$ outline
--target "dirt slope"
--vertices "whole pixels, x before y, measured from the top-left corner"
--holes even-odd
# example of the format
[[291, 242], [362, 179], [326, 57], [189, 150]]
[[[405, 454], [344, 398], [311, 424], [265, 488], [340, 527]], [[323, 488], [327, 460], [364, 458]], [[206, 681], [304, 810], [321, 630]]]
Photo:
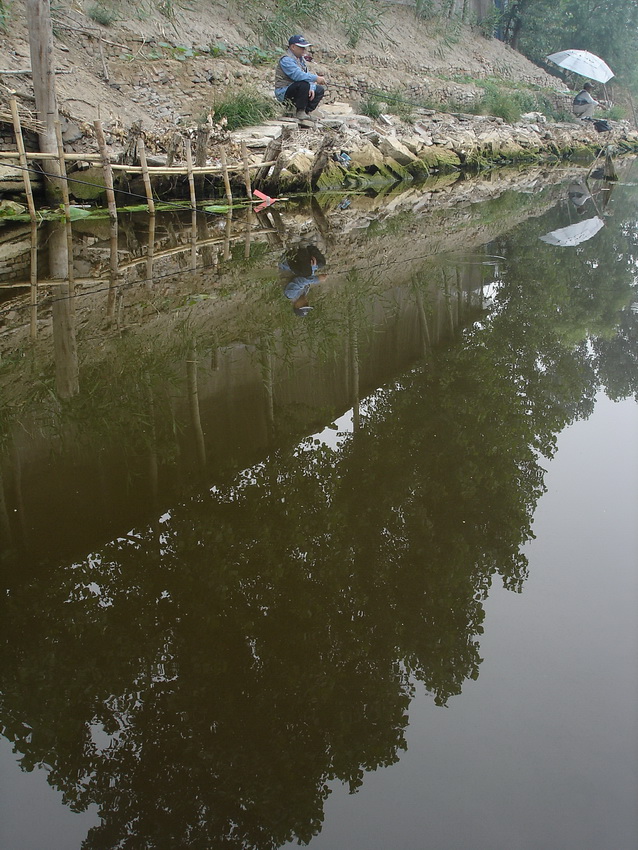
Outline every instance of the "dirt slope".
[[[139, 120], [144, 129], [160, 133], [178, 124], [187, 125], [200, 121], [228, 91], [248, 86], [272, 94], [272, 62], [254, 64], [260, 47], [260, 14], [266, 18], [275, 9], [274, 3], [262, 3], [258, 14], [255, 7], [235, 0], [214, 3], [204, 0], [171, 4], [174, 13], [169, 19], [158, 12], [154, 3], [116, 5], [118, 16], [108, 27], [95, 22], [88, 14], [96, 5], [95, 0], [57, 3], [53, 11], [58, 94], [61, 110], [77, 122], [91, 122], [99, 117], [107, 127], [124, 128]], [[440, 22], [417, 22], [410, 6], [390, 5], [373, 37], [362, 37], [356, 50], [347, 47], [343, 24], [336, 21], [303, 29], [314, 44], [315, 66], [327, 72], [331, 83], [328, 100], [356, 102], [367, 86], [428, 96], [435, 100], [472, 94], [473, 84], [456, 80], [460, 74], [473, 79], [495, 77], [559, 90], [561, 83], [497, 40], [484, 38], [469, 27], [444, 28]], [[23, 0], [11, 4], [8, 31], [0, 36], [0, 70], [28, 70], [30, 62]], [[31, 76], [1, 74], [0, 99], [5, 101], [10, 90], [15, 90], [26, 105], [32, 104]], [[218, 46], [213, 57], [210, 45]]]

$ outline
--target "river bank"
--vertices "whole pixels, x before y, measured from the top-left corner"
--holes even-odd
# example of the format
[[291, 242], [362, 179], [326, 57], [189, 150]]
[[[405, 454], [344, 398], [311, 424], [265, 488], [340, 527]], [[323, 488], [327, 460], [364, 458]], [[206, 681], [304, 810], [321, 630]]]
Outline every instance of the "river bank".
[[[552, 121], [539, 112], [529, 113], [513, 124], [490, 114], [474, 115], [489, 85], [510, 96], [520, 93], [544, 106], [551, 115], [569, 117], [572, 94], [562, 79], [535, 65], [497, 39], [486, 37], [479, 27], [456, 21], [452, 33], [449, 23], [439, 18], [419, 20], [410, 6], [389, 4], [380, 22], [354, 45], [335, 20], [315, 21], [303, 28], [313, 43], [313, 68], [329, 77], [321, 125], [316, 131], [302, 130], [280, 113], [264, 124], [230, 132], [220, 114], [220, 104], [239, 95], [255, 93], [272, 104], [272, 76], [278, 50], [264, 46], [263, 22], [277, 13], [266, 1], [258, 11], [232, 3], [208, 4], [195, 0], [186, 7], [175, 3], [170, 22], [156, 10], [121, 9], [107, 24], [98, 22], [90, 6], [61, 3], [54, 12], [54, 52], [57, 91], [65, 150], [79, 156], [73, 198], [85, 201], [104, 194], [99, 171], [81, 159], [82, 153], [96, 152], [93, 121], [101, 120], [113, 162], [138, 163], [137, 139], [143, 137], [151, 165], [160, 167], [176, 157], [183, 164], [185, 143], [204, 138], [198, 164], [218, 163], [222, 148], [230, 165], [241, 163], [241, 142], [248, 147], [251, 164], [262, 163], [273, 139], [282, 137], [275, 164], [262, 178], [262, 188], [274, 192], [304, 192], [317, 189], [376, 188], [429, 175], [457, 171], [475, 171], [510, 163], [532, 163], [595, 156], [603, 145], [611, 144], [615, 153], [638, 149], [638, 135], [628, 121], [612, 121], [612, 132], [600, 134], [587, 122]], [[0, 36], [0, 62], [24, 115], [34, 108], [24, 3], [18, 0], [11, 7], [10, 30]], [[13, 196], [22, 192], [22, 171], [5, 160], [0, 167], [0, 190]], [[118, 205], [139, 202], [126, 193], [145, 195], [141, 180], [127, 174], [119, 186]], [[170, 178], [153, 184], [158, 197], [167, 197], [177, 190], [187, 197], [186, 180]], [[369, 94], [388, 96], [375, 119], [364, 113]], [[0, 149], [15, 150], [10, 122], [0, 134]], [[206, 187], [206, 198], [224, 195], [220, 179]], [[609, 86], [608, 94], [620, 104], [623, 94]], [[0, 105], [5, 105], [9, 89], [0, 86]], [[243, 180], [237, 178], [233, 196], [243, 193]], [[401, 116], [394, 114], [393, 101], [401, 101]], [[427, 110], [415, 104], [431, 103]]]

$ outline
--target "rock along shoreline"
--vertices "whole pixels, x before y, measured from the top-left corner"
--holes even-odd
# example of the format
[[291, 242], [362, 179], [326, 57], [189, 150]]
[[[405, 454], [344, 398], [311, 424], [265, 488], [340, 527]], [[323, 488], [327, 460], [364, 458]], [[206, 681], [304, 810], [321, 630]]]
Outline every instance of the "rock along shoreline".
[[382, 115], [376, 120], [354, 113], [350, 105], [335, 103], [322, 108], [323, 116], [316, 130], [300, 129], [292, 119], [275, 120], [231, 134], [231, 148], [243, 143], [252, 151], [253, 161], [258, 162], [258, 151], [265, 147], [268, 157], [275, 155], [274, 164], [260, 182], [266, 189], [282, 192], [379, 188], [402, 181], [418, 180], [434, 174], [463, 171], [476, 172], [504, 165], [522, 165], [573, 159], [587, 161], [604, 152], [615, 154], [638, 152], [638, 132], [625, 121], [612, 123], [611, 131], [598, 133], [592, 122], [551, 123], [538, 113], [528, 114], [515, 124], [508, 124], [499, 117], [419, 110], [413, 123], [408, 124], [393, 115]]

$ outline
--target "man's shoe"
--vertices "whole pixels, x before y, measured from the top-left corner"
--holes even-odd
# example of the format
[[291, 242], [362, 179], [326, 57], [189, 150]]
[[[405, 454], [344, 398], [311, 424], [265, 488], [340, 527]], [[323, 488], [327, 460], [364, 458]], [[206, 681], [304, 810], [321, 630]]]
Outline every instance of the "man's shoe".
[[316, 126], [316, 121], [309, 117], [307, 113], [302, 110], [298, 110], [295, 115], [299, 127], [307, 129], [314, 129]]

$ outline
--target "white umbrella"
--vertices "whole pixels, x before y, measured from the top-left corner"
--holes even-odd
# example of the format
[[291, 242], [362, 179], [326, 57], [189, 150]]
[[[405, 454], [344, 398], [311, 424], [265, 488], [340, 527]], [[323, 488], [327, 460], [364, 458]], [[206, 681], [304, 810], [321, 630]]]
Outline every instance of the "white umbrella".
[[568, 247], [575, 246], [591, 238], [604, 226], [604, 220], [596, 215], [595, 217], [581, 221], [569, 226], [552, 231], [540, 237], [540, 240], [548, 244], [563, 247]]
[[561, 67], [604, 84], [615, 75], [607, 64], [599, 57], [587, 51], [572, 49], [568, 49], [547, 56], [547, 59]]

